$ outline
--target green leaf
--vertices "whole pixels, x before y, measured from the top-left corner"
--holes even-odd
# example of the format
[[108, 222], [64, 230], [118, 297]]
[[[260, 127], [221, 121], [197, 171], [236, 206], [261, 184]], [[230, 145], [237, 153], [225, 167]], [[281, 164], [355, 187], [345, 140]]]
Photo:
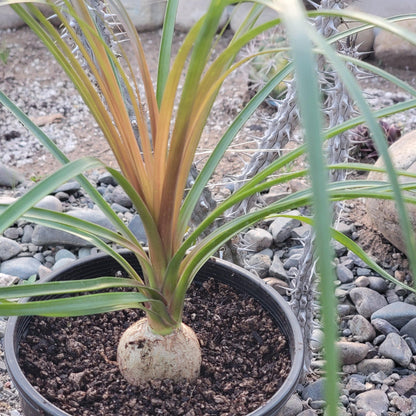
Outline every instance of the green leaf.
[[0, 315], [5, 316], [24, 316], [28, 315], [39, 316], [62, 317], [79, 316], [89, 315], [114, 311], [130, 308], [144, 309], [143, 302], [160, 302], [148, 298], [139, 293], [131, 292], [115, 292], [113, 293], [108, 293], [78, 296], [38, 301], [32, 301], [24, 303], [16, 303], [10, 302], [4, 303], [0, 303]]

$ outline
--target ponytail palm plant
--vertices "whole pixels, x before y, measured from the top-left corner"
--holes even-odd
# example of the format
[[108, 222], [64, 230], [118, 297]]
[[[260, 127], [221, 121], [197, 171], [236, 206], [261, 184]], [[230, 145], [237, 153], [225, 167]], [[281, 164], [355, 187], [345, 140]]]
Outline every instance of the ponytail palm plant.
[[[70, 161], [38, 127], [1, 91], [0, 100], [43, 144], [64, 166], [35, 186], [10, 206], [0, 206], [0, 233], [21, 217], [29, 221], [73, 233], [87, 240], [115, 258], [128, 273], [129, 279], [106, 276], [97, 279], [22, 285], [0, 289], [0, 315], [25, 315], [70, 316], [100, 313], [126, 308], [141, 308], [147, 316], [128, 330], [120, 342], [118, 358], [121, 371], [129, 382], [137, 385], [151, 378], [193, 379], [198, 375], [201, 358], [198, 342], [191, 329], [181, 322], [186, 292], [196, 274], [205, 262], [232, 237], [268, 216], [278, 216], [293, 208], [312, 204], [314, 218], [298, 217], [315, 226], [319, 273], [321, 278], [323, 320], [328, 329], [326, 351], [332, 364], [331, 345], [336, 337], [331, 238], [335, 236], [387, 278], [393, 279], [373, 262], [351, 241], [330, 229], [330, 202], [362, 197], [397, 198], [405, 229], [409, 230], [400, 188], [413, 189], [414, 183], [399, 184], [396, 173], [388, 158], [387, 147], [376, 118], [415, 107], [416, 98], [376, 112], [370, 110], [344, 61], [349, 59], [338, 55], [329, 44], [340, 40], [341, 34], [328, 40], [320, 37], [309, 24], [301, 0], [258, 0], [242, 26], [225, 48], [214, 57], [219, 21], [226, 7], [237, 2], [232, 0], [211, 0], [207, 12], [187, 34], [176, 56], [171, 61], [171, 47], [178, 0], [168, 0], [161, 41], [157, 80], [154, 87], [139, 36], [119, 0], [64, 0], [47, 2], [62, 24], [58, 30], [34, 5], [16, 0], [6, 0], [47, 47], [72, 81], [96, 120], [116, 159], [120, 170], [114, 169], [91, 157]], [[215, 208], [198, 224], [190, 228], [190, 220], [213, 173], [239, 130], [273, 89], [294, 70], [305, 144], [281, 157], [257, 174]], [[286, 26], [291, 60], [250, 100], [219, 140], [190, 189], [188, 179], [203, 130], [223, 81], [252, 57], [239, 58], [238, 52], [258, 35], [278, 24]], [[322, 142], [365, 121], [370, 126], [380, 154], [385, 157], [390, 182], [348, 181], [328, 184], [328, 169], [372, 169], [367, 165], [342, 164], [326, 166]], [[320, 102], [322, 98], [315, 69], [317, 53], [325, 55], [344, 80], [363, 115], [325, 131]], [[115, 227], [115, 231], [60, 213], [33, 207], [39, 200], [74, 176]], [[146, 250], [83, 174], [90, 168], [104, 167], [111, 173], [130, 198], [145, 227], [148, 245]], [[276, 202], [213, 227], [216, 221], [232, 211], [233, 206], [256, 193], [300, 177], [310, 178], [311, 187], [292, 194]], [[416, 44], [416, 37], [384, 20], [357, 13], [348, 16], [363, 20], [363, 27], [349, 30], [349, 35], [376, 24]], [[279, 12], [280, 18], [257, 26], [253, 25], [261, 7], [267, 5]], [[107, 241], [134, 252], [141, 266], [140, 275]], [[306, 153], [309, 164], [309, 170], [288, 170], [293, 161]], [[416, 91], [387, 74], [381, 73], [416, 97]], [[47, 300], [37, 300], [35, 296], [76, 294], [75, 298], [57, 297]], [[157, 365], [161, 358], [151, 354], [161, 354], [165, 364], [168, 352], [173, 366]], [[414, 242], [411, 233], [406, 233], [410, 251], [414, 253]], [[127, 39], [132, 47], [128, 54], [119, 38]], [[27, 304], [7, 300], [32, 296]], [[144, 355], [155, 364], [150, 370]], [[164, 342], [166, 347], [156, 351], [155, 346]], [[336, 12], [320, 10], [321, 15], [330, 15]], [[94, 293], [104, 289], [114, 289], [110, 292]], [[138, 357], [131, 358], [132, 352], [141, 353]], [[261, 54], [280, 52], [276, 49]], [[410, 195], [405, 201], [415, 202]], [[116, 290], [129, 287], [130, 291]]]

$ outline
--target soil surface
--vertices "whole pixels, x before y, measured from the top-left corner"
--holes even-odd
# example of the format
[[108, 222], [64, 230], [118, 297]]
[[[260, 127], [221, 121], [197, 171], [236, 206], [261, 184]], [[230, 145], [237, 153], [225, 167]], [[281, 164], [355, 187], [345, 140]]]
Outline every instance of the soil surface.
[[131, 310], [78, 318], [34, 318], [34, 323], [30, 326], [26, 341], [21, 343], [20, 363], [29, 381], [49, 400], [69, 414], [83, 416], [207, 415], [246, 415], [262, 405], [276, 392], [286, 378], [291, 368], [290, 356], [285, 338], [272, 320], [252, 298], [239, 294], [225, 285], [209, 280], [201, 286], [194, 285], [185, 304], [184, 322], [193, 328], [200, 340], [203, 361], [200, 376], [195, 383], [174, 383], [170, 381], [155, 381], [139, 388], [128, 385], [120, 374], [116, 361], [117, 341], [130, 324], [139, 319], [141, 313]]

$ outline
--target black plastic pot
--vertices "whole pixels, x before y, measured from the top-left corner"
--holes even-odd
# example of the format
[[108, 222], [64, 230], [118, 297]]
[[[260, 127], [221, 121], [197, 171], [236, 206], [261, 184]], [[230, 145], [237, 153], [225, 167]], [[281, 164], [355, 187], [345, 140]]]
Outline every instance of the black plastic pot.
[[[282, 386], [265, 405], [250, 413], [249, 416], [271, 416], [276, 415], [290, 397], [296, 386], [303, 367], [303, 357], [304, 349], [301, 331], [298, 323], [293, 313], [285, 300], [273, 289], [267, 285], [260, 279], [245, 270], [230, 263], [218, 259], [214, 259], [207, 262], [195, 278], [195, 282], [202, 282], [211, 277], [255, 298], [272, 317], [288, 340], [292, 363], [291, 371]], [[10, 375], [21, 396], [24, 416], [31, 416], [48, 415], [55, 416], [68, 416], [68, 413], [61, 410], [45, 399], [27, 380], [18, 364], [19, 344], [30, 323], [31, 317], [11, 317], [8, 321], [4, 340], [6, 364]], [[90, 278], [113, 274], [120, 269], [119, 264], [109, 256], [99, 255], [80, 260], [50, 275], [47, 280], [65, 280]], [[130, 253], [123, 254], [134, 267], [138, 267], [135, 257]]]

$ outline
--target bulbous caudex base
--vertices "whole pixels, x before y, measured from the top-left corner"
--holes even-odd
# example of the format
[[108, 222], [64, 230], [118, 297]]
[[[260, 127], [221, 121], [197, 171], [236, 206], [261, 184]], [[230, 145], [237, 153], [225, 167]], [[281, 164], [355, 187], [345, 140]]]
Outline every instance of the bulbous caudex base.
[[121, 373], [130, 384], [138, 386], [149, 380], [160, 379], [170, 379], [176, 381], [184, 380], [191, 381], [195, 380], [199, 375], [201, 363], [201, 350], [197, 337], [191, 328], [182, 323], [180, 327], [169, 335], [163, 336], [153, 333], [145, 317], [132, 325], [125, 331], [120, 340], [117, 352], [117, 359]]

